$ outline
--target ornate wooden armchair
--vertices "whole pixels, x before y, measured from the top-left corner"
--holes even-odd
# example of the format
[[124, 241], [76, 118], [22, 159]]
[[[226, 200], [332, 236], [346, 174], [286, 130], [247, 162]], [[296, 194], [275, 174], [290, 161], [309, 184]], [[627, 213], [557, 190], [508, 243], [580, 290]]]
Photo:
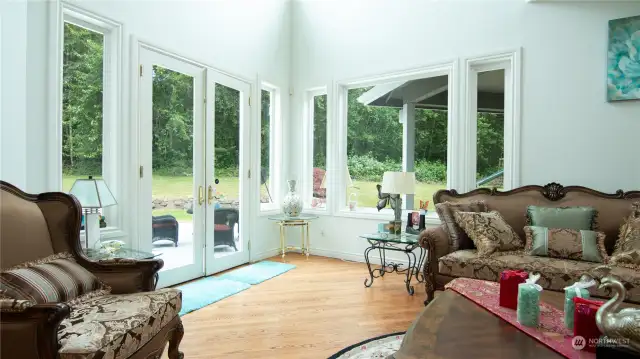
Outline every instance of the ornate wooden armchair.
[[163, 265], [163, 261], [158, 259], [136, 261], [124, 259], [95, 262], [88, 259], [81, 250], [79, 236], [81, 217], [81, 206], [75, 198], [63, 193], [46, 193], [35, 195], [25, 193], [8, 183], [0, 181], [0, 269], [5, 270], [25, 262], [33, 261], [58, 253], [66, 252], [71, 253], [75, 261], [112, 288], [111, 294], [94, 298], [71, 307], [64, 303], [38, 304], [22, 308], [0, 306], [0, 357], [9, 359], [84, 358], [160, 358], [165, 346], [169, 341], [169, 358], [178, 359], [184, 357], [178, 348], [183, 335], [183, 327], [178, 313], [181, 307], [181, 293], [174, 289], [155, 290], [157, 273]]

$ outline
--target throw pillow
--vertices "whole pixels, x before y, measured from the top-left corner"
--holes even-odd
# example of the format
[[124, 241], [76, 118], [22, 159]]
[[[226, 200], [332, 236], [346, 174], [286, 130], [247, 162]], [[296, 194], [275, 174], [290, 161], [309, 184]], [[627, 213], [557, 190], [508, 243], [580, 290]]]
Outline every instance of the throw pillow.
[[110, 293], [110, 288], [100, 281], [97, 277], [74, 261], [71, 253], [60, 253], [32, 262], [28, 262], [0, 272], [0, 297], [4, 299], [25, 300], [35, 304], [66, 302], [74, 302], [92, 297]]
[[527, 225], [551, 228], [563, 228], [579, 230], [596, 230], [597, 226], [597, 210], [591, 207], [583, 207], [579, 206], [573, 207], [551, 207], [529, 206], [527, 209]]
[[488, 212], [455, 212], [456, 221], [464, 230], [469, 236], [478, 250], [478, 257], [485, 257], [495, 252], [502, 251], [509, 251], [523, 249], [523, 243], [521, 239], [513, 229], [496, 210]]
[[632, 213], [625, 221], [621, 227], [619, 237], [615, 244], [614, 250], [609, 264], [633, 269], [640, 270], [640, 202], [633, 203]]
[[562, 228], [551, 228], [535, 226], [526, 226], [524, 229], [526, 236], [526, 243], [525, 250], [528, 255], [541, 256], [602, 263], [607, 262], [608, 258], [604, 243], [606, 237], [605, 233], [586, 230], [578, 230]]
[[487, 212], [488, 210], [485, 201], [473, 201], [458, 203], [446, 202], [435, 204], [436, 210], [440, 219], [444, 225], [443, 227], [449, 236], [451, 251], [455, 251], [461, 249], [471, 249], [475, 248], [473, 242], [461, 227], [456, 222], [454, 215], [457, 212]]

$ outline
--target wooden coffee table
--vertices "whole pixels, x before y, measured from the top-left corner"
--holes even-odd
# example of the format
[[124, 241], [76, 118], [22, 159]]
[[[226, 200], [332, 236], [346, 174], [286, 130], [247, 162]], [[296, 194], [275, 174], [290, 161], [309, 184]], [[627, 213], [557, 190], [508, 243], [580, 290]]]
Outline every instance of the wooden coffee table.
[[[510, 358], [532, 359], [563, 358], [562, 356], [495, 315], [454, 291], [448, 290], [438, 293], [435, 299], [427, 306], [423, 310], [408, 330], [406, 334], [400, 350], [389, 358], [396, 359], [420, 359], [427, 358], [431, 359]], [[540, 300], [552, 306], [563, 310], [564, 302], [564, 294], [560, 292], [542, 291]]]

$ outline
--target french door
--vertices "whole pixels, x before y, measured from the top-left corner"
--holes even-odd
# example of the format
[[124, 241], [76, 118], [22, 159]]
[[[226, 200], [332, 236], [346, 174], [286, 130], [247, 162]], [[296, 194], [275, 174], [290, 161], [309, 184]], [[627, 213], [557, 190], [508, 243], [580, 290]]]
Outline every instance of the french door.
[[140, 68], [139, 101], [140, 208], [139, 229], [139, 248], [159, 255], [165, 264], [160, 273], [158, 286], [163, 287], [183, 282], [249, 262], [245, 211], [249, 210], [247, 194], [250, 187], [246, 178], [250, 160], [248, 144], [250, 116], [249, 105], [250, 84], [172, 55], [142, 46], [139, 49]]

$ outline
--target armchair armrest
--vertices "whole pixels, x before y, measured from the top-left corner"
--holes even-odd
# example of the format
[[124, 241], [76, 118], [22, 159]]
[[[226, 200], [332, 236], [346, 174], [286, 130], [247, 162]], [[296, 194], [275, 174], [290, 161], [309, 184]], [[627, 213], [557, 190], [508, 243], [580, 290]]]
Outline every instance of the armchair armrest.
[[151, 291], [155, 290], [158, 275], [157, 272], [163, 267], [164, 263], [162, 259], [135, 260], [131, 259], [117, 259], [94, 261], [90, 260], [83, 255], [82, 258], [78, 258], [78, 262], [84, 267], [95, 275], [101, 280], [111, 287], [113, 294], [122, 294]]
[[436, 286], [435, 276], [438, 271], [438, 259], [450, 252], [450, 248], [449, 237], [442, 226], [428, 228], [420, 233], [419, 240], [421, 247], [427, 250], [427, 261], [426, 261], [423, 269], [423, 273], [425, 280], [425, 286], [427, 294], [427, 298], [425, 301], [425, 305], [431, 301], [434, 297]]
[[[5, 358], [36, 359], [53, 359], [58, 357], [58, 331], [60, 323], [70, 315], [70, 307], [62, 303], [52, 303], [29, 306], [13, 306], [4, 304], [0, 305], [0, 357]], [[0, 300], [4, 302], [14, 300]]]

